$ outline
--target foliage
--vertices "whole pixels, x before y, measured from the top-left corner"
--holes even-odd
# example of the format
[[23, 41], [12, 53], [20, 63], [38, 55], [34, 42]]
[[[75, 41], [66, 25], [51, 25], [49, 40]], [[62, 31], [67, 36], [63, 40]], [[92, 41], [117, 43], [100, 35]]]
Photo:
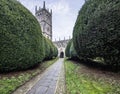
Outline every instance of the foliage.
[[50, 59], [52, 59], [55, 55], [56, 57], [58, 53], [59, 52], [55, 50], [57, 50], [55, 46], [51, 40], [49, 40], [50, 49], [49, 58]]
[[53, 57], [57, 57], [58, 55], [58, 51], [57, 47], [54, 46], [54, 52]]
[[44, 56], [44, 60], [47, 60], [49, 56], [50, 51], [50, 47], [48, 41], [48, 39], [44, 37], [44, 54], [45, 52]]
[[120, 44], [119, 46], [120, 40], [120, 7], [119, 9], [120, 4], [120, 0], [87, 0], [80, 11], [76, 22], [75, 25], [73, 35], [73, 41], [75, 48], [76, 50], [77, 48], [77, 55], [78, 53], [79, 57], [88, 58], [92, 58], [100, 57], [105, 59], [105, 61], [104, 63], [109, 65], [116, 66], [120, 66]]
[[95, 56], [91, 55], [91, 53], [95, 52], [94, 51], [90, 49], [89, 44], [92, 48], [92, 44], [89, 43], [89, 41], [92, 41], [90, 42], [94, 43], [93, 40], [90, 40], [89, 39], [90, 36], [86, 36], [87, 32], [86, 27], [87, 29], [88, 20], [89, 22], [90, 17], [92, 17], [96, 8], [97, 8], [100, 3], [100, 1], [98, 0], [94, 1], [96, 0], [87, 0], [80, 11], [74, 27], [73, 36], [73, 41], [75, 48], [76, 50], [77, 48], [77, 53], [79, 56], [80, 57], [89, 58], [87, 57], [91, 58]]
[[[6, 77], [2, 76], [2, 78], [0, 78], [0, 94], [12, 94], [12, 92], [18, 88], [20, 86], [29, 80], [33, 77], [35, 77], [38, 73], [39, 75], [42, 70], [43, 72], [43, 68], [45, 70], [47, 68], [58, 60], [58, 58], [53, 59], [48, 61], [46, 61], [40, 64], [37, 68], [30, 70], [29, 71], [20, 73], [19, 75], [18, 71], [16, 76], [14, 76], [14, 75], [10, 77], [7, 77], [7, 74], [5, 75]], [[9, 73], [8, 76], [10, 76]]]
[[24, 7], [18, 2], [15, 0], [0, 0], [0, 71], [6, 71], [19, 70], [26, 69], [33, 66], [39, 62], [41, 62], [43, 59], [43, 51], [42, 34], [41, 29], [38, 22], [34, 16]]
[[65, 53], [66, 57], [70, 57], [70, 49], [72, 41], [73, 40], [70, 40], [67, 45], [66, 50], [65, 48]]
[[17, 87], [21, 85], [23, 84], [21, 83], [23, 83], [29, 79], [30, 79], [31, 75], [29, 74], [22, 74], [17, 77], [14, 77], [14, 76], [10, 78], [5, 77], [0, 80], [1, 85], [0, 83], [1, 87], [0, 85], [0, 94], [12, 94], [10, 93], [16, 89], [16, 87]]
[[42, 63], [43, 64], [39, 66], [42, 68], [47, 68], [51, 65], [55, 63], [59, 58], [57, 57], [50, 60], [47, 60]]
[[66, 78], [66, 89], [67, 93], [65, 94], [108, 94], [106, 93], [111, 94], [118, 94], [120, 91], [120, 85], [117, 83], [112, 83], [112, 84], [107, 82], [103, 79], [99, 78], [99, 79], [94, 78], [93, 75], [89, 75], [85, 73], [81, 73], [78, 71], [81, 71], [81, 66], [78, 65], [70, 61], [65, 60], [65, 68], [66, 72], [65, 70], [66, 74], [65, 72]]
[[44, 60], [53, 59], [51, 58], [57, 57], [58, 53], [58, 51], [57, 46], [56, 48], [52, 41], [44, 37], [44, 47], [45, 53]]
[[70, 57], [74, 59], [74, 58], [78, 58], [77, 55], [76, 51], [73, 44], [73, 39], [72, 41], [69, 52], [70, 53]]
[[66, 48], [65, 51], [66, 57], [68, 57], [72, 59], [74, 59], [78, 58], [77, 55], [77, 54], [74, 47], [73, 43], [73, 39], [71, 39], [68, 43]]

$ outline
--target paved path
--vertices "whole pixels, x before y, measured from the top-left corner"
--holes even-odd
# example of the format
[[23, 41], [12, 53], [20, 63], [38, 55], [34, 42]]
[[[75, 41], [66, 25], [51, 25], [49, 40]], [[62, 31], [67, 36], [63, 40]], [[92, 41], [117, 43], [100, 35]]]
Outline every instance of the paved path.
[[57, 88], [55, 94], [65, 94], [65, 90], [66, 92], [65, 88], [66, 90], [65, 81], [65, 73], [64, 64], [62, 64], [62, 68], [60, 73], [57, 85]]
[[[28, 91], [27, 94], [55, 94], [56, 88], [56, 87], [60, 87], [58, 86], [57, 85], [57, 84], [59, 81], [60, 76], [61, 72], [63, 69], [63, 60], [65, 59], [60, 59], [50, 67], [43, 75], [40, 79], [31, 89], [31, 90]], [[61, 92], [60, 94], [62, 94]]]

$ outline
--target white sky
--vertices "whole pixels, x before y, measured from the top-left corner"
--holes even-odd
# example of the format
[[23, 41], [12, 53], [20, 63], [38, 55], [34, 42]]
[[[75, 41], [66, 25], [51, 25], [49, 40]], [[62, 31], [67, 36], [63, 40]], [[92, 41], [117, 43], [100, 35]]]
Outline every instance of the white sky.
[[84, 3], [84, 0], [17, 0], [19, 1], [27, 8], [31, 11], [34, 16], [35, 14], [35, 6], [39, 7], [43, 7], [43, 1], [47, 2], [46, 3], [46, 8], [52, 9], [53, 11], [53, 16], [52, 20], [53, 24], [53, 42], [56, 38], [56, 40], [59, 40], [59, 37], [62, 41], [64, 38], [65, 37], [67, 39], [70, 37], [68, 36], [72, 37], [73, 28], [77, 17], [78, 13], [80, 9]]

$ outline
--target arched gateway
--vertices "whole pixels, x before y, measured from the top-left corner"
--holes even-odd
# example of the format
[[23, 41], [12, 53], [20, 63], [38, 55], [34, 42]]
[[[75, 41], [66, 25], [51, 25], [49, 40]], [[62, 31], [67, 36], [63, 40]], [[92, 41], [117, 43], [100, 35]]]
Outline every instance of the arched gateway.
[[63, 57], [65, 57], [65, 56], [64, 52], [65, 54], [65, 49], [67, 45], [67, 43], [68, 43], [70, 39], [65, 39], [67, 40], [63, 39], [65, 40], [53, 41], [53, 42], [58, 49], [58, 55], [60, 58], [62, 51], [63, 53]]

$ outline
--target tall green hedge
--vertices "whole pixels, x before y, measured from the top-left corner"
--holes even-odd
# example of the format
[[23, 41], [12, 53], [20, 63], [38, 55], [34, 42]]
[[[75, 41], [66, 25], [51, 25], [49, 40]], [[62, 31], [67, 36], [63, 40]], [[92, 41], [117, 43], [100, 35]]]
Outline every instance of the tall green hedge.
[[[113, 66], [120, 66], [120, 44], [119, 46], [120, 40], [120, 0], [113, 0], [115, 1], [108, 0], [108, 3], [106, 0], [106, 2], [101, 4], [101, 5], [98, 6], [101, 7], [97, 9], [94, 14], [95, 15], [94, 19], [92, 16], [91, 19], [89, 22], [88, 26], [88, 30], [91, 30], [88, 32], [92, 32], [92, 29], [93, 31], [95, 26], [96, 28], [95, 32], [97, 36], [96, 35], [97, 39], [96, 44], [93, 49], [96, 48], [97, 55], [103, 57], [105, 61], [105, 63]], [[92, 36], [91, 39], [93, 39]]]
[[57, 46], [56, 48], [52, 41], [47, 38], [44, 37], [44, 47], [45, 53], [44, 60], [48, 60], [53, 58], [56, 57], [57, 57], [58, 53], [58, 51]]
[[33, 66], [34, 65], [43, 60], [43, 46], [41, 29], [38, 22], [34, 16], [24, 7], [18, 2], [15, 0], [0, 0], [0, 71], [6, 71], [19, 70], [26, 69]]
[[48, 38], [47, 40], [44, 36], [44, 60], [47, 60], [49, 56], [50, 51], [50, 47], [49, 45]]
[[66, 57], [70, 57], [70, 49], [72, 41], [73, 40], [69, 40], [69, 41], [65, 49], [65, 55]]
[[77, 48], [77, 53], [79, 56], [80, 57], [87, 58], [91, 58], [100, 57], [104, 58], [105, 62], [105, 64], [116, 66], [120, 66], [120, 44], [119, 46], [120, 42], [120, 0], [87, 0], [80, 11], [76, 22], [74, 28], [73, 37], [73, 41], [75, 48], [76, 50]]
[[72, 41], [69, 52], [70, 54], [71, 59], [72, 58], [76, 58], [74, 59], [78, 58], [77, 55], [76, 51], [73, 44], [73, 39]]
[[57, 47], [54, 46], [54, 52], [53, 57], [57, 57], [58, 55], [58, 51]]
[[[94, 53], [94, 50], [92, 49], [91, 48], [93, 44], [95, 44], [93, 41], [95, 40], [90, 40], [89, 37], [91, 37], [86, 35], [89, 33], [86, 29], [87, 29], [87, 26], [89, 22], [89, 19], [93, 16], [94, 12], [97, 8], [98, 6], [101, 2], [101, 0], [87, 0], [80, 11], [79, 10], [79, 14], [78, 16], [74, 27], [73, 36], [73, 41], [75, 48], [76, 50], [77, 48], [77, 55], [78, 53], [79, 57], [88, 58], [94, 58], [94, 54], [91, 53]], [[94, 39], [96, 39], [95, 37]]]
[[77, 54], [73, 44], [73, 39], [71, 39], [68, 43], [66, 49], [65, 48], [65, 53], [66, 57], [68, 57], [72, 59], [76, 58], [75, 59], [77, 58]]

